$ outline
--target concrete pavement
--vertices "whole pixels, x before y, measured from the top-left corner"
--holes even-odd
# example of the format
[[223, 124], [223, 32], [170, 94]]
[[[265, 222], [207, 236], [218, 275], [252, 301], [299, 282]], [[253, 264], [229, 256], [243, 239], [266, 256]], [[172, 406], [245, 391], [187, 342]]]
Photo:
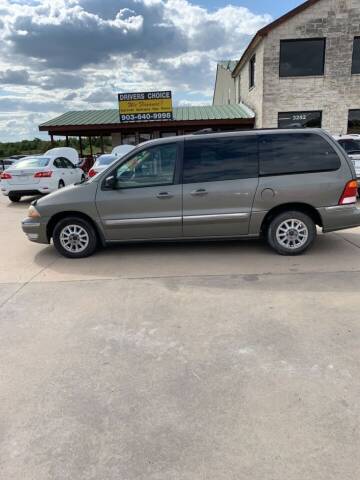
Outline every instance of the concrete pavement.
[[247, 242], [121, 246], [109, 248], [86, 260], [72, 261], [60, 257], [53, 248], [34, 244], [24, 238], [18, 224], [26, 212], [27, 204], [11, 205], [1, 197], [0, 206], [1, 269], [0, 280], [0, 476], [9, 480], [112, 479], [130, 480], [201, 479], [348, 480], [360, 477], [360, 462], [357, 455], [360, 445], [359, 415], [360, 373], [359, 341], [360, 229], [320, 237], [315, 247], [305, 256], [293, 258], [276, 256], [263, 242]]

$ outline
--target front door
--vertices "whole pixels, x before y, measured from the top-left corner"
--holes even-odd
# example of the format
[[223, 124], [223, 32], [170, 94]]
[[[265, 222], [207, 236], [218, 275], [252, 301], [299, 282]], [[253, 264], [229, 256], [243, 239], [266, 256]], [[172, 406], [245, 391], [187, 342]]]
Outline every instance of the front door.
[[176, 238], [182, 236], [182, 220], [181, 215], [182, 197], [181, 186], [178, 181], [179, 142], [163, 143], [156, 146], [144, 148], [116, 167], [107, 177], [114, 177], [114, 183], [110, 189], [106, 186], [104, 181], [99, 185], [96, 200], [97, 208], [102, 221], [107, 241], [127, 240], [158, 239]]
[[253, 134], [233, 134], [233, 135], [185, 140], [183, 167], [183, 233], [185, 237], [215, 237], [248, 235], [252, 206], [258, 183], [258, 157], [257, 136]]

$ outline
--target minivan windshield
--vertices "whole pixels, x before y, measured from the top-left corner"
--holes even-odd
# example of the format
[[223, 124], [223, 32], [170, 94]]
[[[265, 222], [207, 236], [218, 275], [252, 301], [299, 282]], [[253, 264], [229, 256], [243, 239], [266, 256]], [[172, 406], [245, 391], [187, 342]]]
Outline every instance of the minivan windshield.
[[49, 165], [50, 158], [46, 157], [29, 157], [27, 158], [19, 161], [15, 164], [14, 164], [12, 168], [17, 169], [38, 168], [43, 168]]

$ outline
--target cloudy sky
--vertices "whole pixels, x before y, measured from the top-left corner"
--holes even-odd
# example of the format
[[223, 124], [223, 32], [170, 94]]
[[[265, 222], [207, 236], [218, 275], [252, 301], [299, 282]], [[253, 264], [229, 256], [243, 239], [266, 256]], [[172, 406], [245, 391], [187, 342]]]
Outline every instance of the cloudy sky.
[[172, 89], [176, 105], [211, 104], [217, 59], [238, 59], [253, 34], [267, 23], [302, 2], [298, 0], [235, 0], [231, 1], [219, 0], [75, 0], [0, 0], [0, 141], [17, 140], [39, 136], [38, 127], [40, 123], [69, 110], [116, 108], [116, 93], [163, 89]]

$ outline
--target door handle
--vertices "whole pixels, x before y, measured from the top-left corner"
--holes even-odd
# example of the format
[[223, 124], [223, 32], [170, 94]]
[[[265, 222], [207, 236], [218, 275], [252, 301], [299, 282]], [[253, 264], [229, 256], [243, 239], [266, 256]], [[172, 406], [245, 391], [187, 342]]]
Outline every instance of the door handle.
[[208, 191], [204, 189], [199, 189], [197, 190], [196, 190], [192, 192], [191, 193], [192, 196], [203, 196], [208, 194]]
[[157, 198], [161, 199], [172, 198], [173, 196], [174, 195], [167, 193], [169, 192], [161, 192], [157, 194]]

